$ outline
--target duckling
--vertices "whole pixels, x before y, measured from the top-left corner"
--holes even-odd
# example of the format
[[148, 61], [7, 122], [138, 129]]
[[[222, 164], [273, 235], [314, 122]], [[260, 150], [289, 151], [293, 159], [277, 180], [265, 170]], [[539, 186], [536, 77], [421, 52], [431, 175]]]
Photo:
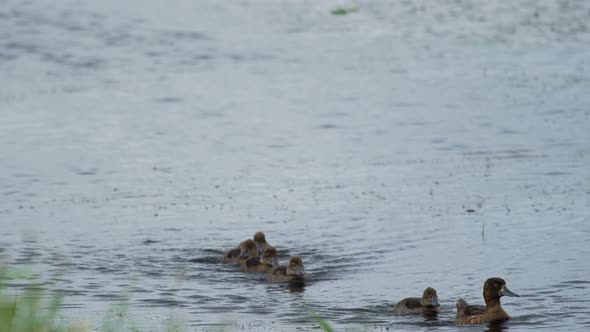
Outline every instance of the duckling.
[[455, 321], [456, 325], [473, 325], [482, 324], [488, 322], [496, 322], [508, 320], [511, 318], [502, 308], [500, 302], [500, 297], [505, 296], [520, 297], [508, 289], [504, 280], [500, 278], [490, 278], [485, 281], [483, 288], [483, 295], [486, 305], [469, 305], [464, 299], [459, 299], [456, 304], [457, 310]]
[[428, 287], [423, 292], [422, 298], [406, 298], [400, 301], [395, 305], [393, 310], [397, 314], [403, 314], [426, 313], [436, 313], [440, 312], [440, 306], [436, 290], [434, 288]]
[[241, 271], [246, 272], [268, 272], [274, 267], [278, 266], [278, 253], [275, 248], [269, 247], [263, 252], [262, 256], [250, 258], [244, 262], [241, 266]]
[[302, 280], [306, 275], [301, 257], [297, 256], [292, 258], [287, 266], [277, 266], [271, 269], [267, 274], [267, 280], [271, 282], [277, 282], [293, 280]]
[[271, 246], [266, 242], [265, 235], [263, 232], [258, 232], [254, 235], [253, 240], [256, 245], [259, 257], [260, 256], [261, 256], [267, 248], [272, 248], [272, 246]]
[[224, 256], [222, 263], [227, 264], [240, 264], [250, 258], [258, 256], [256, 246], [253, 240], [246, 240], [240, 243], [239, 247], [233, 249], [227, 252]]

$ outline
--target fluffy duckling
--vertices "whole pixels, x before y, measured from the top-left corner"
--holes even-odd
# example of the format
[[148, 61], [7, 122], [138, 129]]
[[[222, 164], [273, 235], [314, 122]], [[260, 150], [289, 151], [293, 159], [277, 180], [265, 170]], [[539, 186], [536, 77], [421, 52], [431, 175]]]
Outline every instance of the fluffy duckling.
[[440, 306], [436, 290], [434, 288], [428, 287], [423, 292], [422, 298], [410, 297], [412, 298], [406, 298], [398, 302], [394, 307], [394, 313], [399, 314], [429, 313], [436, 313], [440, 312]]
[[277, 266], [271, 269], [267, 274], [267, 280], [271, 282], [276, 282], [287, 281], [295, 279], [301, 280], [306, 276], [303, 263], [301, 257], [296, 256], [292, 258], [287, 266]]
[[253, 240], [246, 240], [240, 243], [239, 247], [233, 249], [227, 252], [224, 256], [222, 263], [229, 264], [240, 264], [250, 258], [258, 256], [256, 246]]
[[269, 247], [263, 252], [262, 256], [250, 258], [244, 262], [241, 266], [241, 271], [246, 272], [268, 272], [274, 267], [278, 266], [278, 253], [275, 248]]
[[272, 248], [272, 246], [271, 246], [266, 242], [265, 235], [263, 232], [258, 232], [254, 235], [253, 240], [256, 245], [258, 253], [259, 256], [263, 255], [264, 251], [268, 248]]
[[456, 317], [455, 321], [456, 325], [475, 325], [490, 322], [498, 322], [508, 320], [511, 318], [503, 309], [501, 306], [500, 299], [503, 296], [507, 296], [520, 297], [508, 289], [504, 280], [500, 278], [490, 278], [485, 281], [483, 288], [483, 295], [486, 305], [469, 305], [464, 299], [459, 299], [456, 305], [457, 309]]

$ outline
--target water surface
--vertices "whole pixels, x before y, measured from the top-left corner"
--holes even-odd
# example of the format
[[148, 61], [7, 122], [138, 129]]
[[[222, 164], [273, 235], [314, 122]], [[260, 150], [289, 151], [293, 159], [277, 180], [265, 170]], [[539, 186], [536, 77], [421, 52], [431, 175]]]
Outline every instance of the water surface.
[[[456, 298], [480, 304], [483, 280], [500, 275], [520, 297], [502, 301], [514, 319], [500, 327], [505, 330], [586, 331], [590, 326], [589, 291], [590, 217], [590, 4], [566, 1], [463, 2], [359, 1], [357, 13], [343, 16], [330, 15], [339, 4], [327, 1], [174, 1], [126, 1], [14, 1], [0, 1], [0, 185], [0, 247], [10, 264], [34, 267], [48, 287], [65, 291], [64, 321], [87, 320], [98, 324], [111, 305], [129, 293], [131, 311], [140, 326], [155, 327], [172, 315], [181, 318], [192, 331], [228, 324], [230, 330], [309, 330], [319, 326], [308, 314], [313, 310], [339, 328], [360, 326], [369, 330], [440, 331], [482, 331], [488, 327], [457, 328], [452, 325]], [[244, 275], [217, 263], [223, 252], [261, 229], [279, 250], [285, 263], [291, 255], [302, 255], [310, 278], [303, 287], [266, 283], [260, 275]], [[391, 315], [391, 306], [402, 297], [419, 295], [428, 285], [437, 289], [444, 310], [437, 320]]]

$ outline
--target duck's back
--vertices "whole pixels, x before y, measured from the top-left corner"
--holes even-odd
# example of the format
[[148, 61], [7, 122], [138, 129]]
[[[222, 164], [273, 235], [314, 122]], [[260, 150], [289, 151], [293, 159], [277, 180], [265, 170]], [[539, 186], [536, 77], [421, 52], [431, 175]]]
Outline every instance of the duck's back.
[[259, 257], [253, 257], [244, 262], [241, 266], [241, 270], [244, 272], [266, 272], [270, 270], [271, 270], [272, 266], [268, 264], [261, 262], [261, 258]]
[[405, 298], [397, 303], [394, 307], [394, 311], [397, 315], [398, 314], [419, 313], [423, 311], [420, 298]]
[[260, 264], [260, 257], [254, 257], [248, 259], [244, 262], [241, 265], [241, 271], [243, 272], [247, 272], [255, 267]]
[[457, 303], [456, 324], [459, 325], [475, 325], [484, 323], [489, 321], [488, 316], [488, 310], [487, 306], [481, 305], [469, 305], [464, 299], [460, 299]]
[[488, 312], [488, 308], [486, 306], [482, 305], [468, 305], [464, 310], [465, 315], [469, 316], [482, 315], [486, 314]]
[[270, 281], [282, 281], [290, 279], [288, 275], [287, 274], [287, 267], [285, 266], [277, 266], [273, 268], [267, 273], [267, 279]]
[[233, 263], [239, 258], [241, 251], [242, 250], [238, 247], [239, 248], [235, 248], [229, 251], [225, 254], [222, 262], [225, 263]]

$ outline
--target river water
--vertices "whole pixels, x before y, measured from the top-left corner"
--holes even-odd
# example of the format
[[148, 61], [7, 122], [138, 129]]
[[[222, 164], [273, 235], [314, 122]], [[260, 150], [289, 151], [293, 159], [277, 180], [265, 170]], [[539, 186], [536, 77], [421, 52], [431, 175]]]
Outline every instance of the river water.
[[[142, 1], [4, 0], [0, 2], [0, 243], [5, 262], [37, 271], [47, 287], [64, 291], [63, 321], [87, 321], [98, 326], [107, 309], [128, 294], [130, 312], [140, 327], [157, 327], [170, 317], [178, 317], [190, 330], [241, 329], [256, 331], [316, 329], [313, 311], [339, 329], [422, 331], [482, 331], [488, 327], [454, 328], [454, 304], [458, 297], [480, 304], [483, 280], [493, 276], [503, 277], [520, 298], [503, 298], [505, 310], [514, 317], [500, 329], [514, 331], [587, 331], [590, 325], [590, 136], [590, 3], [582, 1], [355, 1]], [[266, 283], [261, 275], [245, 275], [217, 262], [225, 251], [258, 231], [264, 231], [285, 264], [291, 255], [302, 255], [309, 278], [303, 287]], [[437, 289], [443, 310], [437, 320], [391, 315], [391, 306], [402, 297], [419, 296], [428, 285]], [[359, 10], [348, 15], [331, 15], [334, 9], [354, 6]]]

